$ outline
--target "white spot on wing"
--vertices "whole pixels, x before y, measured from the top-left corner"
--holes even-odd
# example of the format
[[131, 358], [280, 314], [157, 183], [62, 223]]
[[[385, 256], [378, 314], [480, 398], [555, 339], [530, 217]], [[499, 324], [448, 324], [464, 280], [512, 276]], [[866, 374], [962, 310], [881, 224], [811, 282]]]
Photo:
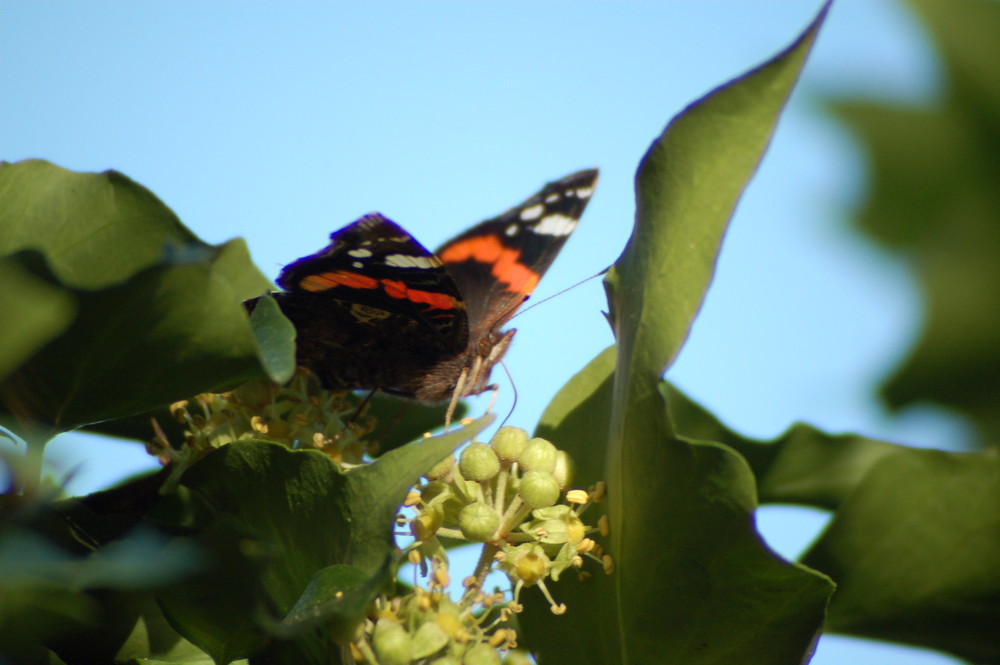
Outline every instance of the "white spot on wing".
[[348, 253], [352, 257], [361, 259], [362, 258], [368, 258], [372, 256], [372, 252], [370, 250], [362, 248], [354, 248], [356, 249], [349, 250]]
[[353, 267], [360, 270], [364, 268], [364, 264], [359, 261], [354, 261], [356, 262], [352, 262], [352, 267]]
[[576, 191], [577, 196], [581, 199], [589, 199], [592, 195], [594, 191], [594, 187], [589, 187], [587, 188], [578, 188]]
[[384, 259], [385, 264], [394, 267], [428, 269], [439, 267], [441, 264], [437, 258], [432, 256], [418, 256], [403, 254], [389, 254]]
[[541, 204], [536, 204], [523, 209], [520, 214], [520, 218], [524, 221], [529, 221], [537, 219], [543, 214], [545, 207]]
[[558, 192], [551, 194], [545, 198], [545, 203], [551, 204], [556, 202], [560, 199], [560, 195]]
[[556, 214], [549, 214], [531, 227], [533, 231], [541, 235], [562, 236], [570, 234], [577, 226], [578, 220], [564, 215]]

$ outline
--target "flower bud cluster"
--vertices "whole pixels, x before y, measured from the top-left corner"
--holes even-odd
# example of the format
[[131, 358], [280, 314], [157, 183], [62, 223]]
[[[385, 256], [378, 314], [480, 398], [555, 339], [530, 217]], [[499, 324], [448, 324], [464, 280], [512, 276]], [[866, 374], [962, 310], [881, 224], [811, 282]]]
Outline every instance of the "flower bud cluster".
[[420, 500], [412, 502], [419, 511], [409, 524], [416, 541], [413, 547], [421, 556], [446, 562], [447, 558], [437, 538], [446, 537], [485, 544], [477, 571], [465, 581], [470, 593], [481, 587], [491, 567], [498, 562], [514, 586], [514, 601], [508, 606], [512, 612], [519, 610], [518, 596], [522, 588], [537, 585], [548, 600], [554, 613], [562, 613], [566, 608], [553, 600], [545, 584], [546, 578], [555, 581], [569, 568], [581, 571], [585, 556], [600, 561], [601, 549], [588, 535], [598, 532], [597, 528], [586, 525], [580, 515], [592, 502], [593, 493], [571, 488], [572, 466], [569, 456], [546, 439], [529, 437], [524, 429], [503, 426], [488, 444], [473, 442], [457, 457], [453, 456], [441, 462], [426, 474], [427, 481], [418, 488]]
[[[350, 644], [355, 661], [383, 665], [409, 665], [413, 663], [436, 665], [501, 665], [501, 652], [509, 651], [517, 647], [517, 633], [511, 628], [496, 628], [495, 623], [485, 624], [485, 615], [476, 616], [465, 607], [454, 602], [441, 590], [433, 589], [429, 591], [417, 587], [414, 593], [404, 598], [378, 599], [369, 617], [359, 630], [359, 636]], [[481, 606], [491, 607], [503, 597], [495, 594], [481, 599]]]
[[285, 387], [262, 380], [249, 381], [229, 392], [218, 394], [207, 393], [170, 405], [170, 412], [173, 418], [185, 426], [184, 440], [180, 446], [172, 446], [161, 431], [147, 448], [164, 462], [173, 461], [182, 467], [187, 467], [212, 450], [237, 440], [253, 439], [273, 441], [295, 449], [320, 449], [340, 464], [353, 465], [362, 463], [367, 449], [358, 439], [365, 433], [362, 427], [350, 421], [358, 406], [349, 393], [324, 391], [310, 373], [300, 373]]

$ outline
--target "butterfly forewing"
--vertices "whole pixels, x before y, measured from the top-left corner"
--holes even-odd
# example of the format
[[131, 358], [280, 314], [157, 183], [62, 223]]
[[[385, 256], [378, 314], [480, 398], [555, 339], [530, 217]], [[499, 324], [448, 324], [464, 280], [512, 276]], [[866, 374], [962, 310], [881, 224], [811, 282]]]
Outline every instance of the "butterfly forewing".
[[437, 255], [460, 288], [467, 307], [470, 328], [473, 339], [503, 325], [532, 292], [576, 226], [595, 188], [598, 174], [597, 170], [584, 170], [548, 184], [538, 193], [498, 217], [483, 222], [446, 243], [438, 250]]

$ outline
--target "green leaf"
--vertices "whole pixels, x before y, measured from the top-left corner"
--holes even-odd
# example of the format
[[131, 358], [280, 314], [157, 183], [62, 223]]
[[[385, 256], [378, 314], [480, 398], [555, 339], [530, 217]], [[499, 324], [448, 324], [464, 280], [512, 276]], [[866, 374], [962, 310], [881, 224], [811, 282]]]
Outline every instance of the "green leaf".
[[[680, 349], [711, 279], [722, 236], [739, 196], [757, 166], [827, 11], [828, 4], [795, 43], [769, 62], [704, 97], [675, 118], [645, 156], [637, 174], [637, 225], [623, 254], [605, 280], [617, 343], [613, 377], [609, 353], [605, 353], [572, 382], [545, 420], [558, 446], [581, 434], [582, 410], [610, 414], [605, 472], [611, 532], [605, 546], [616, 561], [614, 574], [598, 582], [560, 585], [559, 594], [573, 595], [568, 612], [594, 613], [571, 639], [553, 640], [552, 621], [540, 611], [523, 622], [532, 646], [546, 663], [602, 662], [711, 663], [799, 663], [806, 656], [820, 627], [831, 584], [823, 576], [780, 560], [763, 544], [753, 527], [752, 512], [756, 504], [754, 478], [744, 459], [724, 445], [687, 442], [675, 437], [661, 392], [661, 376]], [[595, 455], [600, 428], [585, 439], [589, 454]]]
[[[220, 389], [260, 373], [252, 337], [240, 301], [267, 288], [269, 283], [252, 265], [241, 240], [214, 247], [201, 242], [149, 191], [115, 171], [101, 174], [74, 173], [36, 159], [21, 163], [0, 165], [0, 254], [10, 254], [2, 265], [37, 284], [39, 322], [32, 323], [29, 316], [18, 316], [18, 324], [38, 327], [34, 348], [11, 352], [8, 362], [21, 367], [0, 383], [0, 421], [16, 431], [31, 429], [33, 422], [54, 431], [147, 411], [196, 392]], [[65, 303], [76, 302], [77, 315], [70, 324]], [[4, 334], [25, 335], [12, 326]], [[26, 360], [24, 350], [36, 352]]]
[[797, 424], [772, 441], [762, 441], [743, 437], [727, 428], [708, 412], [671, 384], [665, 384], [668, 411], [679, 435], [688, 440], [701, 440], [722, 443], [739, 452], [748, 462], [756, 477], [759, 500], [763, 502], [800, 504], [835, 510], [864, 479], [874, 465], [888, 455], [908, 449], [904, 446], [851, 434], [832, 435], [805, 424]]
[[274, 298], [266, 294], [257, 299], [250, 318], [255, 340], [257, 353], [262, 366], [270, 379], [280, 385], [290, 380], [296, 370], [295, 349], [296, 330], [294, 326], [281, 312], [280, 308]]
[[71, 323], [76, 305], [70, 295], [35, 277], [16, 262], [0, 257], [0, 282], [5, 286], [0, 292], [0, 311], [4, 312], [4, 321], [0, 326], [0, 379], [8, 375], [40, 348], [63, 331]]
[[[530, 647], [548, 662], [578, 662], [586, 653], [591, 662], [624, 662], [614, 636], [619, 635], [635, 653], [636, 662], [714, 663], [719, 662], [798, 663], [822, 621], [824, 604], [831, 590], [827, 582], [803, 568], [780, 561], [763, 546], [753, 528], [754, 480], [745, 461], [724, 445], [679, 441], [653, 448], [643, 468], [632, 476], [629, 494], [638, 497], [634, 509], [627, 514], [625, 523], [611, 522], [612, 533], [621, 529], [634, 530], [642, 540], [633, 555], [642, 560], [635, 577], [643, 580], [641, 589], [613, 604], [609, 601], [621, 593], [616, 577], [625, 574], [619, 558], [614, 575], [597, 574], [585, 582], [563, 575], [554, 594], [570, 608], [566, 616], [553, 616], [538, 595], [526, 595], [526, 617], [521, 623]], [[543, 415], [537, 434], [548, 438], [572, 455], [578, 470], [575, 486], [587, 486], [601, 477], [599, 461], [605, 445], [603, 433], [611, 410], [615, 348], [606, 350], [568, 382]], [[656, 621], [639, 620], [639, 616], [656, 616]]]
[[[370, 577], [384, 577], [386, 559], [394, 555], [393, 530], [396, 511], [419, 476], [492, 421], [489, 415], [463, 429], [393, 450], [371, 463], [343, 472], [321, 452], [291, 451], [279, 445], [257, 441], [240, 441], [216, 450], [184, 474], [181, 482], [213, 516], [195, 539], [212, 553], [218, 566], [187, 584], [177, 585], [159, 597], [166, 615], [181, 634], [222, 663], [252, 654], [264, 645], [266, 634], [261, 627], [294, 617], [277, 630], [283, 637], [295, 637], [295, 644], [268, 647], [272, 653], [295, 653], [300, 657], [326, 652], [317, 635], [293, 608], [318, 607], [314, 577], [329, 566], [346, 565]], [[360, 618], [360, 614], [350, 617], [336, 616], [339, 626]], [[338, 612], [345, 608], [334, 603], [329, 609]]]
[[925, 316], [924, 328], [914, 349], [883, 387], [884, 397], [895, 409], [930, 399], [957, 409], [973, 418], [987, 441], [996, 440], [1000, 425], [997, 416], [1000, 399], [1000, 270], [1000, 192], [995, 185], [1000, 177], [1000, 155], [995, 148], [1000, 127], [1000, 4], [975, 0], [911, 0], [938, 44], [947, 76], [944, 99], [928, 108], [903, 108], [870, 103], [841, 101], [832, 104], [834, 111], [857, 134], [867, 148], [872, 165], [872, 190], [858, 221], [866, 232], [904, 257], [912, 267], [923, 293]]
[[[69, 328], [0, 385], [0, 392], [7, 414], [0, 412], [0, 419], [43, 422], [63, 430], [143, 412], [198, 392], [218, 391], [260, 374], [252, 336], [230, 274], [234, 261], [243, 270], [253, 270], [242, 241], [232, 241], [188, 264], [163, 264], [146, 269], [118, 285], [97, 291], [71, 290], [78, 303], [78, 315]], [[36, 255], [19, 255], [13, 258], [40, 271]]]
[[379, 591], [391, 577], [391, 558], [387, 557], [382, 571], [374, 576], [353, 566], [341, 564], [332, 565], [317, 571], [296, 603], [281, 622], [271, 627], [271, 632], [280, 637], [293, 637], [314, 626], [322, 624], [336, 643], [345, 644], [355, 637], [357, 627], [364, 617], [366, 611]]
[[875, 465], [840, 508], [824, 534], [802, 561], [830, 575], [839, 585], [829, 607], [828, 630], [913, 644], [947, 651], [974, 662], [1000, 663], [1000, 646], [995, 629], [1000, 622], [1000, 461], [993, 456], [909, 449], [885, 457]]
[[183, 247], [193, 244], [202, 244], [178, 219], [175, 214], [145, 188], [115, 170], [98, 173], [76, 173], [41, 160], [28, 160], [17, 163], [0, 162], [0, 256], [28, 249], [36, 250], [45, 255], [58, 281], [72, 288], [97, 289], [117, 284], [143, 269], [159, 263], [167, 246]]

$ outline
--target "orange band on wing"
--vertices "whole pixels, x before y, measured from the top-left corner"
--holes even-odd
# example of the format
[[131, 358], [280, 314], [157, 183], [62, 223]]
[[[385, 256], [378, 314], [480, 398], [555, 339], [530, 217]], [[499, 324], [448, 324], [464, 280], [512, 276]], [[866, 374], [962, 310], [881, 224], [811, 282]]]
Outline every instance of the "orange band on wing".
[[379, 284], [378, 280], [351, 271], [335, 271], [308, 275], [299, 281], [298, 287], [311, 292], [322, 292], [340, 286], [345, 286], [358, 289], [371, 289], [378, 288]]
[[415, 303], [428, 305], [432, 309], [443, 309], [448, 310], [461, 307], [455, 298], [445, 293], [418, 290], [408, 288], [404, 282], [384, 279], [380, 280], [387, 295], [394, 298], [405, 299]]
[[448, 294], [444, 293], [411, 289], [402, 281], [384, 279], [380, 280], [372, 278], [351, 271], [334, 271], [309, 275], [300, 280], [298, 287], [311, 292], [320, 292], [343, 286], [354, 289], [373, 289], [382, 288], [389, 297], [400, 299], [405, 299], [418, 304], [426, 304], [432, 309], [440, 309], [449, 310], [459, 308], [460, 304], [455, 298]]
[[480, 263], [490, 264], [492, 275], [508, 286], [504, 290], [524, 295], [530, 294], [537, 285], [540, 275], [529, 267], [519, 261], [521, 252], [507, 248], [494, 236], [478, 236], [449, 246], [439, 256], [443, 263], [458, 263], [471, 260]]

